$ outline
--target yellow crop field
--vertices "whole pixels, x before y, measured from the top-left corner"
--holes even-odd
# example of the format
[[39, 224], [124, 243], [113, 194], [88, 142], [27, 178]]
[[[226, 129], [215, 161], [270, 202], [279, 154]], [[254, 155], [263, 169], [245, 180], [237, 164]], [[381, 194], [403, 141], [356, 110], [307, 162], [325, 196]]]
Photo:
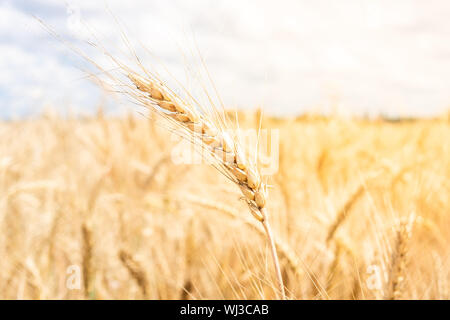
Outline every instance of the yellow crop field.
[[[49, 113], [32, 120], [2, 121], [0, 128], [0, 299], [276, 299], [279, 295], [269, 244], [259, 223], [251, 214], [239, 187], [209, 165], [175, 163], [174, 155], [178, 142], [154, 121], [139, 116], [64, 118]], [[306, 116], [286, 119], [263, 116], [261, 129], [278, 130], [277, 170], [267, 176], [267, 213], [271, 224], [287, 299], [449, 299], [450, 266], [450, 124], [448, 116], [429, 119], [403, 121], [369, 120]], [[253, 128], [259, 125], [260, 113], [242, 113], [239, 118], [242, 127]]]

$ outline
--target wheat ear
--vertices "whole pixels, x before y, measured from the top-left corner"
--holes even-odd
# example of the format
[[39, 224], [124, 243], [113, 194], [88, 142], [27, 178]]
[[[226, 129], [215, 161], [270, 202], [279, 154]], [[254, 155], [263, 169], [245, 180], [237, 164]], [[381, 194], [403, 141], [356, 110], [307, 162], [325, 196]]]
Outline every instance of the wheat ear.
[[401, 299], [402, 294], [407, 261], [408, 244], [410, 239], [411, 239], [413, 226], [414, 226], [416, 218], [414, 214], [412, 214], [407, 221], [401, 221], [397, 228], [396, 237], [396, 241], [394, 249], [392, 253], [391, 259], [391, 263], [389, 279], [388, 284], [388, 292], [386, 299], [392, 300], [396, 300]]
[[281, 297], [285, 300], [285, 291], [274, 240], [269, 222], [267, 218], [266, 199], [266, 186], [263, 182], [255, 164], [246, 158], [239, 143], [215, 121], [213, 116], [208, 117], [200, 113], [193, 107], [185, 103], [156, 80], [150, 77], [144, 78], [134, 73], [129, 73], [128, 77], [144, 96], [134, 95], [138, 100], [172, 122], [178, 128], [182, 129], [191, 139], [195, 145], [199, 146], [217, 161], [218, 167], [227, 177], [239, 186], [253, 216], [262, 224], [269, 242]]

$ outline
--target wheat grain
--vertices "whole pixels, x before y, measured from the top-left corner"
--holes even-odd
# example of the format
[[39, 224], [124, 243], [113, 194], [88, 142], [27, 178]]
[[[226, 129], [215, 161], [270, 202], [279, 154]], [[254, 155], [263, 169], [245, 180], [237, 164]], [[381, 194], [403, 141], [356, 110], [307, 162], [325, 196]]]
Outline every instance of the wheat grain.
[[255, 164], [245, 157], [243, 150], [238, 141], [222, 128], [218, 122], [214, 123], [213, 117], [208, 118], [189, 105], [183, 102], [160, 83], [150, 77], [144, 78], [134, 73], [129, 73], [128, 77], [140, 92], [145, 93], [145, 98], [141, 102], [150, 107], [159, 108], [155, 110], [161, 115], [174, 123], [176, 127], [184, 130], [195, 144], [200, 147], [216, 160], [219, 167], [223, 169], [222, 173], [239, 186], [251, 212], [256, 219], [262, 223], [271, 247], [271, 252], [277, 276], [281, 297], [285, 299], [285, 292], [277, 255], [276, 247], [274, 242], [271, 228], [267, 218], [266, 203], [266, 186], [263, 182]]
[[396, 237], [396, 241], [394, 249], [391, 256], [391, 262], [389, 279], [387, 292], [386, 299], [392, 300], [396, 300], [401, 298], [404, 287], [405, 276], [405, 272], [407, 261], [408, 243], [412, 235], [412, 231], [415, 221], [415, 215], [411, 214], [408, 220], [400, 222], [397, 228]]
[[128, 76], [138, 89], [146, 93], [150, 102], [155, 105], [164, 110], [163, 115], [174, 120], [178, 126], [186, 130], [215, 158], [219, 160], [219, 164], [223, 166], [231, 179], [238, 184], [253, 214], [259, 221], [263, 222], [266, 218], [264, 211], [266, 204], [266, 186], [262, 181], [257, 169], [245, 157], [241, 147], [237, 141], [232, 139], [231, 135], [217, 125], [215, 125], [211, 119], [207, 119], [192, 107], [180, 101], [180, 99], [174, 96], [161, 85], [156, 82], [145, 79], [136, 74], [129, 74]]

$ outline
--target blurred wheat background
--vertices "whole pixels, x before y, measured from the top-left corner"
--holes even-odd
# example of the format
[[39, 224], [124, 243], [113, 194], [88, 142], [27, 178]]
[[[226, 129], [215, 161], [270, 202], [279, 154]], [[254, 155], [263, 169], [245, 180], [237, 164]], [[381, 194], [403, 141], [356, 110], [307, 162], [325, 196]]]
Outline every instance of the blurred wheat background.
[[[249, 213], [237, 187], [208, 165], [181, 165], [172, 163], [171, 154], [175, 141], [152, 120], [137, 116], [105, 117], [100, 111], [95, 117], [62, 117], [48, 112], [37, 119], [0, 122], [0, 299], [270, 299], [276, 297], [269, 250], [259, 227]], [[450, 187], [450, 119], [446, 116], [431, 119], [398, 121], [328, 118], [304, 115], [296, 118], [262, 117], [262, 127], [280, 129], [279, 171], [270, 178], [269, 211], [277, 243], [288, 297], [292, 299], [449, 299]], [[242, 127], [253, 128], [259, 125], [260, 112], [241, 112], [239, 117]], [[73, 266], [80, 269], [81, 283], [79, 288], [72, 289], [66, 284]]]
[[[251, 214], [240, 189], [208, 164], [177, 164], [174, 155], [180, 143], [156, 120], [138, 114], [162, 109], [187, 128], [203, 121], [181, 120], [175, 93], [190, 97], [187, 111], [224, 105], [242, 128], [278, 130], [279, 140], [268, 143], [279, 148], [272, 163], [279, 168], [268, 178], [268, 199], [260, 183], [251, 187], [249, 170], [238, 183], [246, 183], [258, 210], [268, 208], [288, 299], [450, 299], [450, 42], [450, 2], [443, 0], [427, 2], [417, 0], [275, 1], [139, 1], [37, 0], [33, 1], [5, 0], [0, 2], [0, 210], [0, 299], [275, 299], [280, 297], [269, 244], [263, 229]], [[203, 133], [202, 140], [226, 150], [218, 135]], [[140, 72], [147, 80], [148, 86], [139, 86], [132, 78]], [[232, 168], [240, 168], [236, 150]], [[133, 92], [122, 98], [109, 93], [124, 93]]]

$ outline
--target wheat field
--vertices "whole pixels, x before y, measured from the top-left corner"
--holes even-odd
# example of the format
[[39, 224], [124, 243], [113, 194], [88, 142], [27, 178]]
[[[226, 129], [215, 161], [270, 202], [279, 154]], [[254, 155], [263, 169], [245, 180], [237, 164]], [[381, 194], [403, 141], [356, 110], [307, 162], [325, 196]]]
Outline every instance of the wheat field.
[[[49, 112], [35, 119], [0, 122], [0, 299], [277, 299], [275, 277], [263, 231], [251, 215], [239, 189], [212, 167], [204, 164], [174, 164], [171, 154], [177, 142], [153, 120], [138, 116], [106, 117], [101, 112], [92, 117], [61, 117]], [[448, 116], [432, 119], [396, 121], [307, 116], [286, 119], [263, 116], [261, 127], [280, 131], [278, 169], [269, 179], [268, 206], [287, 296], [291, 299], [449, 299], [450, 265], [450, 122]], [[238, 118], [243, 127], [252, 128], [259, 126], [260, 112], [241, 113]]]

